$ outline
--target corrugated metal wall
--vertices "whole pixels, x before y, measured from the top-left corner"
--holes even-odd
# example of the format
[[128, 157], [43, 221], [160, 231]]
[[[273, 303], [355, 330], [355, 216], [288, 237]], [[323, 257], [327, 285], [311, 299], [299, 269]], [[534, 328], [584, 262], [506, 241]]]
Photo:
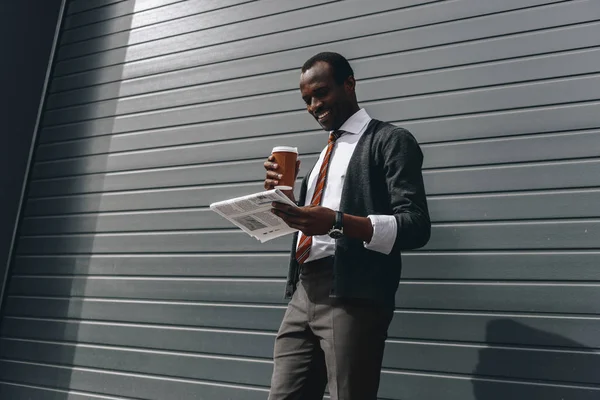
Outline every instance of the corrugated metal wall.
[[344, 0], [188, 0], [72, 0], [67, 11], [34, 164], [2, 326], [0, 373], [2, 399], [265, 399], [269, 381], [273, 338], [285, 308], [282, 296], [289, 238], [259, 245], [206, 208], [213, 201], [261, 190], [262, 163], [274, 144], [299, 146], [305, 172], [324, 145], [323, 134], [305, 111], [297, 88], [300, 64], [320, 50], [336, 50], [349, 57], [356, 70], [359, 100], [373, 116], [409, 128], [422, 144], [425, 155], [425, 176], [434, 227], [432, 240], [424, 251], [407, 254], [384, 364], [380, 398], [409, 400], [599, 399], [600, 395], [600, 286], [600, 160], [600, 1], [502, 0]]
[[49, 67], [58, 32], [65, 0], [45, 0], [41, 2], [34, 0], [20, 0], [18, 1], [0, 1], [0, 85], [1, 89], [0, 102], [1, 139], [0, 150], [0, 304], [4, 297], [5, 281], [15, 233], [28, 167], [39, 115], [42, 110], [42, 95], [48, 82]]

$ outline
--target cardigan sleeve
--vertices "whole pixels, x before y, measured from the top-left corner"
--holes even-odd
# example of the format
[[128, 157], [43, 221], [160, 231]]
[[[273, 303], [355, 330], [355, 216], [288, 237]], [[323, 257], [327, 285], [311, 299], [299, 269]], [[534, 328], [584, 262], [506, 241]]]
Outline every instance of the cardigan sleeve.
[[431, 232], [431, 226], [422, 173], [423, 154], [415, 138], [406, 130], [397, 128], [382, 137], [382, 145], [380, 154], [389, 196], [393, 214], [397, 222], [397, 232], [394, 245], [391, 254], [398, 253], [402, 250], [416, 249], [425, 246], [429, 240]]

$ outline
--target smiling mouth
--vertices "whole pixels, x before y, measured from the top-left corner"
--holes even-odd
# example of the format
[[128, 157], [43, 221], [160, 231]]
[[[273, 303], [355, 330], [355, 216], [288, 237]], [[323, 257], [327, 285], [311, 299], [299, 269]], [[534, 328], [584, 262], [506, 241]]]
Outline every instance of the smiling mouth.
[[327, 119], [328, 116], [329, 118], [330, 112], [331, 111], [327, 111], [317, 115], [318, 122], [319, 121], [321, 121]]

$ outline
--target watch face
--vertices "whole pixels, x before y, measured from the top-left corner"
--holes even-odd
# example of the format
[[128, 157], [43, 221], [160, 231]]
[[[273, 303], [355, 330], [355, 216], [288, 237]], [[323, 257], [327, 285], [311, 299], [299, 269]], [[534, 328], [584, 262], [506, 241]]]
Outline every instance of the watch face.
[[337, 229], [333, 229], [329, 232], [329, 236], [334, 239], [338, 239], [342, 237], [343, 237], [343, 233], [341, 230]]

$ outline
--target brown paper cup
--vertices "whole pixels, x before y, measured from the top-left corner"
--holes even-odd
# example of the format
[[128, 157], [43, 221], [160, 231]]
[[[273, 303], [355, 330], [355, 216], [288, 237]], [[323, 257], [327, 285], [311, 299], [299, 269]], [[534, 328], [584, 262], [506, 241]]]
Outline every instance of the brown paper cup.
[[281, 179], [279, 179], [279, 185], [275, 186], [276, 189], [285, 190], [293, 190], [295, 178], [295, 171], [298, 154], [298, 149], [295, 147], [281, 146], [273, 147], [272, 153], [278, 166], [277, 172], [283, 175]]

